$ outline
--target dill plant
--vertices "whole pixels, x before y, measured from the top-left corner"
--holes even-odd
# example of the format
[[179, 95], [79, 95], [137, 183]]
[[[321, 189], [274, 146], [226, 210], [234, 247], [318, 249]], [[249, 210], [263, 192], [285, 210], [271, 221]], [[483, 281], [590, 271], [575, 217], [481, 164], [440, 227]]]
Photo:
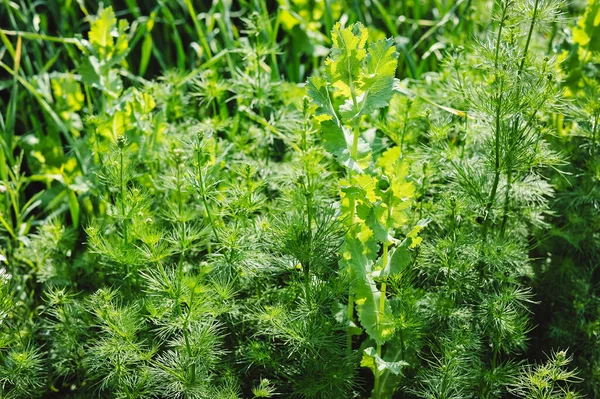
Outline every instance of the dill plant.
[[277, 179], [283, 193], [276, 203], [280, 209], [273, 214], [272, 231], [267, 238], [268, 247], [274, 252], [273, 267], [268, 278], [283, 286], [255, 299], [259, 302], [250, 306], [254, 311], [251, 318], [256, 324], [256, 330], [243, 356], [250, 365], [249, 372], [262, 371], [272, 373], [273, 377], [269, 377], [275, 384], [295, 397], [318, 398], [344, 397], [352, 394], [355, 383], [355, 366], [345, 358], [345, 333], [343, 324], [335, 317], [340, 310], [337, 304], [344, 292], [345, 281], [336, 268], [337, 254], [344, 231], [338, 219], [338, 211], [332, 207], [328, 185], [335, 181], [324, 166], [329, 164], [323, 150], [318, 144], [315, 132], [309, 119], [310, 108], [306, 99], [302, 105], [302, 113], [292, 131], [293, 164], [298, 165], [287, 170]]
[[446, 110], [432, 121], [428, 134], [426, 151], [415, 150], [416, 164], [428, 167], [427, 182], [421, 201], [426, 201], [423, 213], [433, 221], [418, 261], [420, 278], [428, 292], [424, 298], [435, 338], [422, 355], [426, 362], [417, 375], [416, 386], [408, 389], [419, 396], [458, 398], [473, 395], [484, 398], [503, 397], [520, 372], [518, 356], [525, 352], [531, 329], [530, 312], [536, 300], [528, 283], [534, 278], [534, 261], [530, 256], [530, 237], [536, 232], [549, 226], [549, 203], [554, 191], [544, 175], [547, 168], [558, 168], [564, 161], [543, 137], [550, 131], [545, 119], [546, 115], [561, 112], [561, 93], [557, 86], [556, 57], [542, 55], [533, 38], [557, 19], [559, 3], [551, 1], [496, 1], [494, 9], [495, 29], [486, 37], [476, 42], [471, 51], [458, 50], [450, 54], [443, 77], [451, 83], [442, 85], [452, 95], [450, 106], [465, 111], [459, 114]]

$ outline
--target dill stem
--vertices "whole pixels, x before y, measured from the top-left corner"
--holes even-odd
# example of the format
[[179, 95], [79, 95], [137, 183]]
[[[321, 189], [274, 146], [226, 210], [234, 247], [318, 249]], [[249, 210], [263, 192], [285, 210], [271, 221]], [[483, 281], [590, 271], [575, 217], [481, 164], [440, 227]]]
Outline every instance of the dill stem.
[[495, 51], [495, 63], [494, 61], [495, 68], [498, 68], [499, 54], [501, 40], [503, 27], [507, 14], [508, 7], [508, 3], [507, 1], [502, 9], [502, 16], [501, 16], [499, 29], [496, 42]]
[[[185, 341], [186, 349], [190, 358], [193, 359], [193, 354], [190, 343], [189, 338], [188, 332], [189, 328], [189, 319], [191, 315], [194, 297], [195, 290], [197, 285], [197, 281], [190, 293], [190, 300], [185, 320], [183, 332]], [[196, 368], [196, 364], [192, 362], [191, 369], [191, 379], [193, 383], [195, 380]]]
[[596, 151], [596, 137], [598, 129], [598, 125], [600, 116], [600, 112], [599, 112], [595, 114], [594, 123], [592, 131], [592, 152], [591, 150], [592, 159], [594, 159]]
[[178, 216], [177, 216], [180, 228], [180, 253], [177, 271], [177, 277], [178, 281], [177, 294], [178, 301], [177, 302], [178, 314], [181, 311], [178, 305], [181, 292], [181, 287], [183, 280], [183, 264], [184, 252], [185, 230], [185, 224], [183, 216], [183, 205], [181, 189], [181, 164], [177, 160], [177, 190], [178, 212]]
[[[308, 163], [305, 158], [304, 163], [304, 172], [306, 176], [305, 189], [308, 235], [308, 247], [311, 248], [311, 258], [312, 256], [312, 224], [313, 220], [312, 209], [312, 201], [311, 184], [310, 173]], [[305, 294], [307, 304], [312, 310], [311, 303], [310, 280], [310, 259], [302, 266], [304, 274]], [[308, 128], [306, 124], [306, 118], [305, 121], [302, 137], [302, 150], [306, 155], [308, 144], [306, 135]], [[312, 322], [310, 325], [312, 330]]]
[[519, 66], [518, 72], [519, 76], [522, 70], [523, 70], [530, 43], [532, 35], [533, 30], [535, 25], [539, 3], [539, 0], [536, 0], [534, 6], [534, 10], [529, 29], [524, 50], [522, 57], [521, 62]]
[[[185, 220], [183, 214], [183, 206], [181, 174], [181, 162], [177, 159], [177, 191], [178, 213], [178, 220], [180, 228], [180, 253], [177, 271], [177, 299], [175, 303], [178, 315], [181, 315], [181, 311], [180, 300], [182, 292], [183, 278], [183, 262], [185, 254]], [[190, 295], [190, 303], [188, 307], [188, 313], [186, 314], [185, 321], [183, 328], [183, 333], [186, 349], [191, 359], [193, 357], [191, 347], [189, 340], [189, 335], [188, 326], [195, 286]], [[192, 364], [191, 373], [192, 382], [195, 378], [195, 364]]]
[[121, 205], [121, 212], [123, 219], [123, 237], [126, 245], [128, 241], [128, 227], [126, 222], [125, 213], [125, 197], [126, 195], [125, 190], [124, 167], [123, 150], [121, 147], [120, 152], [120, 183]]
[[[123, 147], [119, 147], [120, 162], [120, 166], [119, 177], [120, 181], [121, 207], [122, 224], [123, 232], [123, 241], [126, 248], [128, 243], [128, 230], [127, 219], [125, 216], [125, 189], [124, 166], [124, 160]], [[129, 264], [126, 260], [125, 265], [125, 270], [126, 274], [125, 279], [125, 283], [128, 289], [128, 292], [130, 292], [130, 269]]]
[[[310, 259], [302, 266], [304, 274], [305, 292], [306, 299], [308, 307], [311, 307], [310, 277]], [[308, 241], [309, 248], [312, 248], [312, 222], [311, 201], [311, 197], [309, 192], [307, 191], [307, 208], [308, 230]]]
[[[423, 174], [423, 178], [421, 188], [421, 196], [419, 204], [419, 219], [422, 219], [423, 208], [424, 196], [425, 198], [426, 179], [427, 163], [424, 163], [422, 168]], [[388, 221], [390, 216], [391, 215], [388, 215]]]
[[212, 211], [208, 202], [206, 195], [206, 190], [201, 164], [201, 153], [199, 148], [197, 154], [197, 175], [198, 181], [200, 185], [200, 191], [201, 197], [207, 216], [210, 225], [216, 240], [219, 241], [219, 237], [216, 228], [212, 215]]
[[[539, 0], [536, 0], [534, 6], [534, 10], [527, 36], [526, 42], [520, 64], [517, 72], [518, 82], [518, 92], [521, 93], [520, 76], [524, 68], [525, 63], [537, 15]], [[501, 236], [504, 236], [509, 210], [510, 194], [512, 182], [512, 165], [507, 166], [507, 182], [505, 192], [503, 215], [500, 231]], [[513, 123], [513, 132], [519, 131], [520, 118], [517, 114], [517, 116]]]
[[[350, 290], [348, 297], [347, 313], [347, 317], [349, 321], [353, 321], [354, 311], [354, 297]], [[351, 355], [352, 349], [352, 332], [350, 328], [350, 326], [348, 326], [348, 330], [346, 340], [346, 354], [348, 357]]]
[[512, 169], [509, 169], [507, 173], [507, 184], [505, 192], [504, 206], [503, 213], [503, 217], [501, 225], [500, 233], [503, 238], [504, 235], [508, 217], [509, 210], [510, 194], [512, 182]]
[[[495, 120], [495, 138], [494, 153], [495, 157], [494, 168], [494, 178], [490, 195], [486, 204], [482, 229], [482, 246], [486, 239], [491, 209], [495, 201], [500, 175], [500, 140], [501, 118], [503, 91], [503, 83], [502, 81], [498, 93]], [[507, 1], [503, 6], [501, 19], [496, 42], [494, 67], [498, 69], [500, 47], [503, 27], [507, 15], [508, 3]], [[496, 72], [496, 79], [498, 79], [498, 72]]]

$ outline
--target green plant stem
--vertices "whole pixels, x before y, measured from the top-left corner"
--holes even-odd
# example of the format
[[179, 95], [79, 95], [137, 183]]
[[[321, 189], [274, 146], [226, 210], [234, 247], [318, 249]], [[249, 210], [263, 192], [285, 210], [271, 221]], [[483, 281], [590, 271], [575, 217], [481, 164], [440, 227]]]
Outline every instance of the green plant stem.
[[[348, 296], [347, 313], [347, 317], [350, 322], [353, 320], [354, 314], [354, 297], [350, 290], [350, 292]], [[352, 352], [352, 331], [350, 326], [348, 326], [348, 330], [346, 340], [346, 356], [350, 356]]]
[[505, 2], [503, 7], [502, 10], [502, 14], [501, 16], [499, 29], [496, 41], [495, 50], [495, 60], [494, 64], [495, 68], [498, 68], [499, 56], [500, 46], [501, 42], [502, 32], [505, 20], [507, 16], [508, 4], [508, 2]]
[[[494, 154], [495, 158], [494, 163], [494, 178], [491, 191], [485, 208], [483, 225], [482, 228], [482, 245], [486, 240], [491, 210], [494, 204], [500, 177], [500, 143], [501, 117], [503, 93], [503, 82], [501, 82], [498, 94], [495, 119], [495, 135]], [[501, 19], [496, 41], [495, 54], [495, 59], [494, 64], [496, 69], [498, 69], [500, 47], [503, 27], [507, 15], [508, 5], [508, 1], [503, 5]], [[496, 74], [496, 79], [498, 79], [498, 74]]]
[[[351, 156], [353, 160], [356, 160], [357, 154], [359, 133], [360, 135], [358, 124], [356, 124], [353, 130], [353, 142], [351, 152]], [[352, 321], [354, 316], [354, 296], [350, 287], [348, 298], [347, 315], [349, 321]], [[354, 227], [356, 220], [356, 202], [354, 198], [350, 198], [350, 210], [352, 229], [351, 234], [356, 234]], [[347, 336], [347, 344], [346, 351], [347, 355], [350, 355], [352, 350], [352, 331], [349, 329]], [[354, 94], [353, 85], [351, 89], [353, 100], [356, 105], [356, 98]], [[351, 168], [348, 172], [349, 174], [349, 178], [352, 182], [353, 176]]]
[[[357, 121], [353, 130], [353, 142], [351, 152], [351, 156], [354, 161], [356, 161], [358, 146], [358, 141], [360, 133], [358, 123]], [[355, 236], [356, 232], [354, 227], [356, 222], [356, 203], [355, 199], [351, 197], [349, 200], [352, 229], [351, 234]], [[353, 319], [354, 315], [354, 297], [350, 286], [348, 298], [347, 316], [350, 323]], [[346, 354], [349, 356], [352, 350], [352, 332], [349, 326], [347, 335]], [[351, 91], [353, 99], [356, 105], [356, 97], [354, 93], [353, 86], [351, 86]], [[352, 170], [350, 168], [348, 171], [350, 181], [353, 180]]]
[[[279, 25], [279, 18], [275, 18], [275, 28], [270, 23], [266, 24], [268, 32], [267, 33], [272, 46], [275, 48], [277, 47], [277, 33]], [[271, 64], [272, 71], [271, 76], [271, 81], [276, 81], [280, 78], [280, 74], [276, 54], [275, 52], [270, 52]], [[260, 7], [262, 15], [266, 23], [270, 21], [268, 10], [265, 0], [260, 0]]]
[[38, 40], [52, 42], [56, 42], [64, 44], [72, 44], [80, 48], [84, 47], [81, 40], [76, 38], [67, 38], [51, 36], [32, 32], [16, 31], [10, 30], [0, 29], [0, 33], [4, 34], [8, 36], [18, 36], [16, 37], [32, 40]]
[[537, 14], [539, 4], [539, 0], [536, 0], [534, 6], [534, 10], [527, 36], [526, 43], [522, 57], [519, 67], [518, 74], [520, 75], [521, 71], [523, 70], [526, 58], [528, 52], [531, 39], [533, 30], [535, 25]]
[[330, 0], [324, 0], [325, 8], [325, 20], [326, 32], [330, 32], [333, 26], [333, 14], [330, 2]]
[[[175, 305], [177, 309], [177, 313], [181, 316], [181, 310], [180, 301], [183, 283], [183, 264], [185, 253], [185, 220], [183, 214], [183, 200], [182, 193], [181, 164], [178, 160], [177, 167], [177, 192], [178, 212], [178, 216], [180, 228], [180, 253], [177, 271], [177, 298]], [[193, 355], [189, 339], [188, 325], [194, 293], [195, 287], [191, 293], [190, 303], [188, 307], [188, 312], [186, 316], [183, 331], [182, 331], [188, 354], [192, 359]], [[195, 381], [195, 364], [192, 364], [191, 374], [192, 372], [192, 381]]]
[[216, 241], [219, 241], [219, 236], [212, 215], [212, 211], [207, 198], [206, 193], [206, 189], [202, 170], [201, 163], [201, 153], [199, 149], [197, 152], [197, 176], [199, 184], [200, 184], [201, 198], [206, 211], [208, 220], [214, 235]]
[[[427, 163], [424, 163], [423, 166], [422, 171], [423, 175], [421, 191], [421, 197], [419, 203], [419, 219], [422, 219], [423, 208], [424, 196], [425, 198], [426, 181]], [[389, 215], [388, 218], [389, 220]]]
[[[312, 198], [311, 194], [309, 190], [310, 184], [310, 180], [307, 182], [306, 197], [307, 218], [308, 224], [308, 242], [309, 248], [312, 248], [312, 212], [311, 208]], [[310, 261], [308, 261], [303, 267], [305, 283], [305, 292], [307, 304], [310, 306], [311, 302], [310, 283]], [[311, 179], [310, 178], [307, 172], [307, 179]]]
[[409, 100], [406, 107], [405, 106], [404, 120], [400, 144], [400, 149], [402, 155], [404, 150], [403, 146], [407, 129], [408, 121], [409, 111], [412, 101]]
[[[380, 324], [385, 313], [385, 305], [387, 285], [385, 281], [381, 285], [380, 294], [380, 298], [378, 310], [378, 321]], [[376, 366], [374, 376], [374, 389], [375, 397], [379, 399], [380, 385], [380, 381], [381, 373]], [[387, 265], [388, 259], [388, 249], [389, 245], [387, 239], [383, 246], [383, 266]], [[381, 357], [382, 353], [382, 344], [378, 341], [376, 345], [376, 350], [377, 356]], [[382, 339], [382, 329], [381, 325], [378, 326], [379, 341], [383, 340]]]
[[124, 158], [123, 149], [121, 148], [119, 152], [120, 158], [120, 183], [121, 205], [121, 212], [123, 219], [123, 235], [124, 243], [127, 244], [128, 242], [128, 227], [126, 221], [125, 215], [126, 213], [125, 209], [126, 197], [126, 192], [124, 174]]
[[[381, 342], [383, 339], [383, 332], [381, 322], [385, 315], [385, 304], [386, 298], [387, 284], [384, 280], [381, 285], [380, 294], [380, 298], [378, 310], [378, 327], [379, 341], [376, 345], [376, 353], [380, 358], [382, 355], [382, 346]], [[389, 200], [389, 195], [386, 201], [387, 208], [386, 229], [386, 237], [383, 245], [382, 264], [384, 268], [387, 267], [389, 260], [389, 243], [387, 236], [389, 230], [392, 213], [393, 208]], [[377, 398], [379, 398], [381, 373], [376, 366], [374, 376], [374, 392]]]
[[[520, 94], [521, 90], [520, 80], [521, 78], [521, 74], [524, 68], [536, 19], [539, 4], [539, 0], [536, 0], [534, 6], [534, 10], [527, 36], [526, 42], [520, 64], [517, 73], [519, 79], [517, 92]], [[508, 214], [510, 210], [510, 196], [513, 174], [512, 165], [507, 165], [507, 178], [504, 203], [503, 214], [500, 231], [501, 236], [504, 236], [506, 225], [508, 218]], [[513, 132], [515, 132], [519, 129], [520, 119], [518, 114], [513, 123]], [[520, 139], [521, 135], [519, 135], [519, 139], [515, 140], [516, 143]]]
[[[127, 248], [128, 246], [128, 225], [127, 221], [125, 203], [126, 205], [126, 187], [124, 175], [124, 148], [120, 147], [119, 149], [120, 163], [120, 174], [120, 185], [121, 203], [122, 227], [123, 239], [124, 247]], [[125, 279], [125, 283], [128, 289], [127, 293], [130, 292], [130, 267], [128, 262], [125, 262], [125, 268], [126, 274]]]
[[[312, 227], [313, 223], [312, 206], [311, 179], [308, 162], [304, 161], [304, 173], [306, 177], [306, 181], [304, 187], [306, 203], [306, 211], [308, 231], [308, 244], [309, 248], [312, 248]], [[308, 306], [311, 307], [310, 276], [310, 260], [303, 265], [302, 266], [304, 274], [305, 292], [305, 298]], [[307, 130], [308, 132], [307, 115], [304, 115], [304, 125], [302, 131], [302, 151], [305, 155], [308, 149]]]
[[[192, 312], [192, 308], [194, 299], [194, 296], [197, 284], [197, 280], [193, 288], [190, 292], [190, 301], [188, 305], [188, 309], [185, 320], [183, 331], [186, 349], [191, 360], [194, 358], [190, 343], [189, 336], [189, 320]], [[194, 383], [196, 374], [196, 366], [195, 362], [192, 362], [191, 369], [191, 379]]]
[[506, 224], [507, 224], [509, 210], [510, 194], [512, 182], [512, 175], [513, 177], [512, 169], [509, 169], [507, 173], [507, 184], [505, 192], [504, 207], [503, 212], [503, 216], [501, 224], [500, 235], [503, 237], [505, 233]]
[[592, 149], [591, 153], [592, 159], [594, 159], [596, 154], [597, 138], [596, 139], [598, 129], [598, 125], [600, 116], [600, 112], [595, 114], [594, 122], [592, 132]]
[[[185, 239], [185, 222], [183, 216], [183, 203], [181, 189], [181, 165], [179, 162], [177, 165], [177, 190], [178, 212], [178, 216], [180, 228], [180, 253], [177, 271], [178, 285], [178, 299], [181, 292], [181, 286], [183, 279], [183, 262], [185, 249], [184, 245]], [[179, 307], [177, 311], [180, 311]]]

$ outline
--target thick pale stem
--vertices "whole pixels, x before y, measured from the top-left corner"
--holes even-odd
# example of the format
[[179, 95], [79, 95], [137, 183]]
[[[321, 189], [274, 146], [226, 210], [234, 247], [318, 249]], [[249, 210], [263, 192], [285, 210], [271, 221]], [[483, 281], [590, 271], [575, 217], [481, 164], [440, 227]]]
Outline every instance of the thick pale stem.
[[[378, 329], [379, 339], [376, 346], [376, 353], [380, 358], [382, 354], [382, 346], [381, 342], [383, 338], [383, 329], [381, 323], [385, 315], [385, 306], [387, 285], [385, 281], [381, 283], [380, 298], [378, 309]], [[389, 260], [389, 242], [387, 236], [383, 244], [383, 248], [382, 261], [383, 267], [387, 267]], [[375, 367], [374, 378], [374, 389], [375, 397], [379, 399], [381, 372]], [[387, 205], [386, 235], [391, 224], [390, 221], [392, 213], [392, 207], [389, 201], [386, 201]]]
[[[381, 293], [378, 312], [380, 317], [377, 319], [381, 321], [385, 313], [385, 305], [387, 285], [384, 281], [381, 286]], [[375, 397], [379, 398], [381, 373], [376, 366], [374, 374], [374, 389]], [[376, 350], [377, 356], [381, 357], [382, 353], [382, 345], [378, 342], [376, 346]], [[379, 336], [380, 334], [379, 340], [383, 339], [382, 338], [382, 329], [380, 325], [378, 329]], [[384, 244], [384, 256], [387, 257], [387, 244]]]
[[[354, 161], [356, 161], [358, 146], [358, 141], [360, 133], [358, 123], [357, 121], [353, 130], [353, 143], [351, 151], [351, 156]], [[356, 231], [354, 227], [356, 222], [356, 202], [354, 198], [350, 198], [349, 200], [351, 220], [352, 225], [351, 232], [352, 235], [356, 235]], [[349, 321], [353, 321], [354, 311], [354, 298], [351, 287], [350, 288], [348, 297], [347, 316]], [[352, 332], [349, 327], [347, 334], [346, 353], [349, 356], [352, 350]], [[351, 168], [349, 171], [349, 180], [353, 181]]]

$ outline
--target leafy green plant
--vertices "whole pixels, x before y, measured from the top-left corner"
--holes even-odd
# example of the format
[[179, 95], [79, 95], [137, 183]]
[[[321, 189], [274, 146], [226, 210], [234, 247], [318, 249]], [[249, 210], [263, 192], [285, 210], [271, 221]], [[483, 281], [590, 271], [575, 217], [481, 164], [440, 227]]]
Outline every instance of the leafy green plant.
[[0, 396], [10, 398], [333, 398], [567, 398], [598, 395], [598, 247], [598, 7], [596, 1], [565, 3], [553, 0], [437, 1], [264, 1], [54, 2], [22, 0], [0, 7], [0, 171]]
[[528, 366], [517, 381], [513, 390], [517, 397], [546, 399], [557, 398], [576, 398], [580, 396], [570, 389], [570, 385], [578, 381], [576, 373], [567, 369], [572, 360], [563, 350], [552, 354], [546, 363], [542, 365], [534, 367]]
[[[371, 369], [374, 376], [373, 398], [389, 397], [393, 393], [394, 387], [388, 374], [399, 375], [406, 362], [400, 359], [401, 351], [394, 348], [383, 353], [384, 344], [394, 338], [391, 303], [387, 300], [387, 281], [403, 271], [411, 262], [410, 247], [414, 247], [421, 241], [416, 236], [424, 223], [411, 231], [403, 241], [394, 238], [396, 229], [402, 227], [407, 219], [406, 213], [414, 193], [414, 187], [407, 180], [408, 167], [401, 157], [399, 147], [389, 148], [375, 161], [370, 144], [360, 136], [363, 116], [371, 116], [377, 109], [387, 106], [392, 97], [396, 64], [396, 54], [391, 40], [383, 39], [366, 46], [368, 31], [360, 23], [343, 29], [338, 23], [332, 32], [334, 46], [327, 62], [325, 76], [309, 78], [307, 91], [318, 106], [317, 111], [324, 146], [347, 171], [347, 179], [341, 181], [342, 214], [349, 229], [343, 247], [341, 265], [351, 277], [346, 317], [348, 323], [347, 356], [352, 352], [352, 337], [355, 333], [354, 312], [355, 307], [362, 327], [373, 342], [363, 349], [362, 365]], [[383, 253], [379, 257], [380, 245]]]

